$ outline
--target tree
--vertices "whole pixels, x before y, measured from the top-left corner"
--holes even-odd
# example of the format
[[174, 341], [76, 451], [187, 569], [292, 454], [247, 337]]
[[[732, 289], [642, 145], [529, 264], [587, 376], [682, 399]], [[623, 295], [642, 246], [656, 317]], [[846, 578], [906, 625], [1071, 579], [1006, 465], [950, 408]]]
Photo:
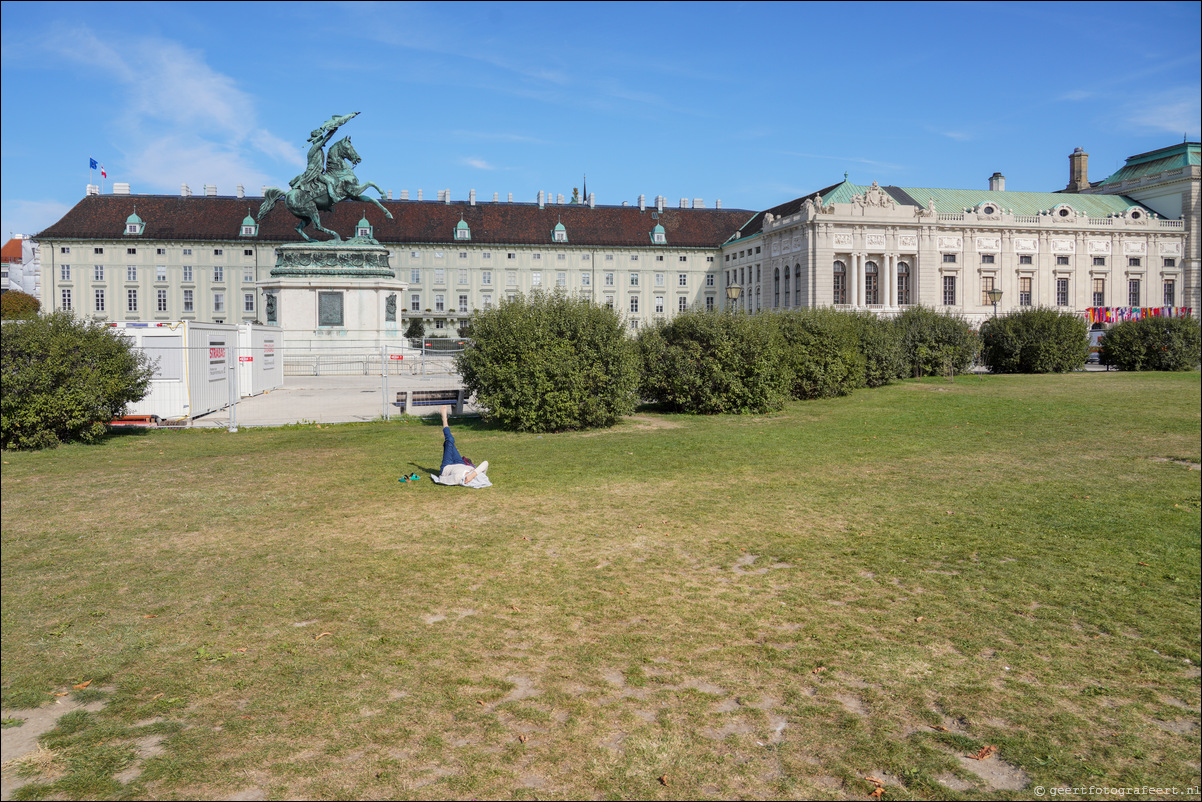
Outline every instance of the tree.
[[36, 316], [40, 308], [40, 303], [36, 297], [27, 293], [16, 290], [10, 290], [0, 295], [0, 319], [6, 320], [23, 319], [30, 319]]
[[1033, 308], [1012, 313], [986, 321], [981, 328], [982, 356], [984, 364], [994, 373], [1046, 373], [1071, 371], [1083, 367], [1088, 356], [1089, 342], [1086, 322], [1079, 315], [1059, 310], [1043, 308]]
[[75, 440], [93, 443], [106, 432], [108, 422], [124, 414], [126, 405], [144, 398], [154, 371], [148, 357], [114, 329], [95, 321], [77, 319], [72, 313], [60, 311], [30, 320], [5, 322], [0, 350], [0, 374], [3, 380], [0, 401], [0, 426], [3, 448], [44, 448]]
[[1102, 341], [1100, 362], [1125, 370], [1186, 371], [1198, 367], [1202, 354], [1202, 338], [1199, 321], [1194, 318], [1164, 318], [1148, 317], [1140, 320], [1122, 321], [1107, 331]]
[[419, 317], [411, 317], [404, 333], [405, 337], [411, 339], [422, 339], [425, 334], [425, 324], [423, 319]]
[[455, 360], [465, 386], [489, 418], [512, 430], [545, 432], [610, 426], [635, 410], [639, 371], [635, 350], [616, 311], [570, 298], [562, 293], [537, 293], [503, 301], [499, 307], [482, 311], [472, 319], [473, 341]]

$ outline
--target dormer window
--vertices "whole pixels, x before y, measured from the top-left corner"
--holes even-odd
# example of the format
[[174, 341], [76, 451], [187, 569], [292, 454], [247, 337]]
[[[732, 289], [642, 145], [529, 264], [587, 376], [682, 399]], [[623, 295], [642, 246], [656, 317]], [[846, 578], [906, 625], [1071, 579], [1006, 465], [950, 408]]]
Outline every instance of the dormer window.
[[250, 214], [248, 209], [248, 214], [241, 223], [241, 236], [248, 237], [253, 237], [257, 236], [258, 226], [255, 220]]
[[665, 230], [661, 224], [657, 224], [650, 233], [650, 237], [653, 244], [661, 245], [666, 243], [666, 234]]
[[373, 228], [364, 216], [356, 225], [356, 237], [360, 238], [371, 239], [373, 235]]
[[126, 235], [135, 236], [139, 236], [143, 233], [145, 225], [143, 220], [136, 214], [136, 207], [133, 213], [127, 218], [125, 232]]
[[568, 240], [566, 229], [560, 221], [555, 227], [553, 231], [553, 242], [560, 243], [566, 243]]
[[471, 237], [470, 227], [461, 216], [461, 219], [456, 226], [454, 233], [455, 240], [460, 241], [470, 241]]

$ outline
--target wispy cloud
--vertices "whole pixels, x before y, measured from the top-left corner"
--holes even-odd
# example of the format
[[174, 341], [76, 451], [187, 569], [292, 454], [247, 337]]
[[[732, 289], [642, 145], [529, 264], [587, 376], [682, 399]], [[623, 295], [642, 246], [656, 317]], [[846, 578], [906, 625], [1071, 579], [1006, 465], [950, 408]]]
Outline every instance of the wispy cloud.
[[71, 207], [70, 204], [53, 201], [18, 200], [3, 200], [0, 225], [6, 241], [10, 233], [33, 235], [62, 218]]
[[461, 163], [467, 166], [482, 170], [494, 170], [498, 169], [483, 159], [472, 157], [466, 157], [461, 159]]
[[1196, 89], [1192, 89], [1184, 88], [1161, 91], [1128, 104], [1123, 111], [1123, 115], [1127, 122], [1138, 129], [1145, 129], [1179, 135], [1183, 134], [1197, 136], [1199, 132], [1199, 121], [1202, 116], [1202, 109]]
[[887, 170], [903, 170], [906, 166], [855, 156], [828, 155], [798, 152], [780, 151], [781, 155], [791, 156], [801, 158], [806, 158], [857, 164], [862, 164]]
[[256, 155], [264, 155], [284, 169], [303, 168], [304, 160], [301, 146], [282, 139], [258, 124], [255, 98], [241, 89], [233, 78], [210, 67], [202, 52], [165, 39], [145, 38], [109, 43], [82, 29], [60, 29], [47, 36], [43, 45], [65, 63], [73, 63], [109, 77], [125, 94], [125, 106], [114, 109], [110, 122], [124, 152], [124, 165], [112, 165], [114, 175], [137, 183], [140, 189], [175, 190], [183, 182], [215, 183], [232, 193], [234, 183], [267, 181], [265, 173], [256, 167]]

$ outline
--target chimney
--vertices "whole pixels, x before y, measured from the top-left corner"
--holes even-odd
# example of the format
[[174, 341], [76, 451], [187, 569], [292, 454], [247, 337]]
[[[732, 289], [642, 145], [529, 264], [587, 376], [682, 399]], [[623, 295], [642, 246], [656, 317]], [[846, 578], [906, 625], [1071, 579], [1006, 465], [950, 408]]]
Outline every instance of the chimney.
[[1070, 157], [1070, 179], [1065, 191], [1072, 192], [1081, 192], [1089, 188], [1087, 168], [1088, 154], [1080, 147], [1076, 147]]
[[715, 203], [715, 208], [717, 209], [721, 209], [722, 207], [722, 203], [721, 199], [717, 199]]
[[645, 194], [640, 194], [638, 197], [638, 204], [640, 211], [645, 211], [646, 206], [645, 199]]
[[393, 201], [393, 190], [389, 189], [386, 194], [387, 199], [391, 201], [392, 199]]
[[90, 196], [99, 194], [99, 186], [92, 184], [88, 184], [86, 188], [86, 195]]
[[694, 198], [692, 208], [697, 209], [701, 209], [706, 208], [703, 199], [699, 198]]
[[112, 185], [112, 193], [116, 195], [130, 195], [130, 183], [119, 182]]
[[243, 184], [238, 184], [236, 187], [236, 196], [239, 198], [245, 198], [245, 190]]
[[688, 208], [688, 198], [680, 198], [679, 203], [679, 208], [684, 209]]
[[499, 202], [499, 192], [494, 192], [493, 201], [495, 203]]
[[512, 203], [513, 201], [513, 194], [514, 193], [511, 192], [507, 193], [507, 202]]
[[590, 208], [595, 208], [595, 192], [593, 192], [588, 194], [588, 204]]
[[269, 188], [265, 185], [261, 185], [261, 191], [260, 196], [265, 198], [266, 190]]
[[405, 201], [409, 200], [409, 189], [405, 189], [401, 191], [401, 201]]
[[444, 192], [444, 201], [447, 205], [451, 203], [451, 197], [450, 190], [448, 187]]
[[989, 178], [989, 191], [1005, 191], [1005, 178], [1000, 172], [996, 172]]
[[664, 196], [660, 195], [656, 197], [656, 203], [657, 211], [662, 213], [666, 204], [666, 200]]
[[476, 192], [474, 188], [469, 190], [469, 205], [474, 206], [476, 205]]
[[217, 194], [217, 189], [215, 185], [209, 185], [205, 184], [204, 187], [205, 197], [215, 197]]
[[557, 194], [557, 204], [561, 204], [561, 205], [565, 203], [565, 196], [562, 194]]
[[544, 208], [544, 191], [539, 190], [537, 196], [537, 201], [539, 208]]
[[182, 182], [181, 187], [181, 197], [191, 197], [192, 193], [188, 184]]

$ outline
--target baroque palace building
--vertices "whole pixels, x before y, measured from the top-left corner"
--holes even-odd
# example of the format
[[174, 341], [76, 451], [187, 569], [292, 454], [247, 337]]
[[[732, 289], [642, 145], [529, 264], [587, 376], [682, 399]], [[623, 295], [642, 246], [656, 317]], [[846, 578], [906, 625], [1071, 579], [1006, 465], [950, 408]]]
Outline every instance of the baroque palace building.
[[[1070, 187], [1060, 192], [1008, 192], [999, 173], [981, 190], [837, 184], [763, 211], [703, 207], [699, 200], [669, 207], [662, 198], [617, 206], [539, 201], [531, 203], [465, 200], [384, 200], [393, 220], [369, 204], [345, 201], [323, 216], [323, 224], [344, 234], [367, 234], [386, 247], [399, 282], [402, 318], [420, 317], [449, 335], [472, 314], [521, 293], [555, 289], [616, 308], [634, 329], [690, 308], [764, 310], [833, 306], [891, 315], [917, 303], [961, 314], [976, 324], [995, 312], [990, 290], [1001, 290], [997, 313], [1035, 306], [1060, 308], [1087, 315], [1182, 314], [1199, 306], [1198, 230], [1199, 145], [1187, 143], [1131, 158], [1116, 175], [1090, 186], [1080, 149], [1070, 157]], [[196, 197], [184, 186], [179, 196], [132, 195], [127, 185], [116, 184], [112, 195], [88, 194], [60, 220], [40, 233], [43, 306], [113, 321], [266, 322], [264, 289], [281, 245], [300, 242], [293, 217], [281, 206], [256, 223], [259, 198], [218, 196], [212, 186]], [[318, 329], [311, 337], [338, 334]]]

